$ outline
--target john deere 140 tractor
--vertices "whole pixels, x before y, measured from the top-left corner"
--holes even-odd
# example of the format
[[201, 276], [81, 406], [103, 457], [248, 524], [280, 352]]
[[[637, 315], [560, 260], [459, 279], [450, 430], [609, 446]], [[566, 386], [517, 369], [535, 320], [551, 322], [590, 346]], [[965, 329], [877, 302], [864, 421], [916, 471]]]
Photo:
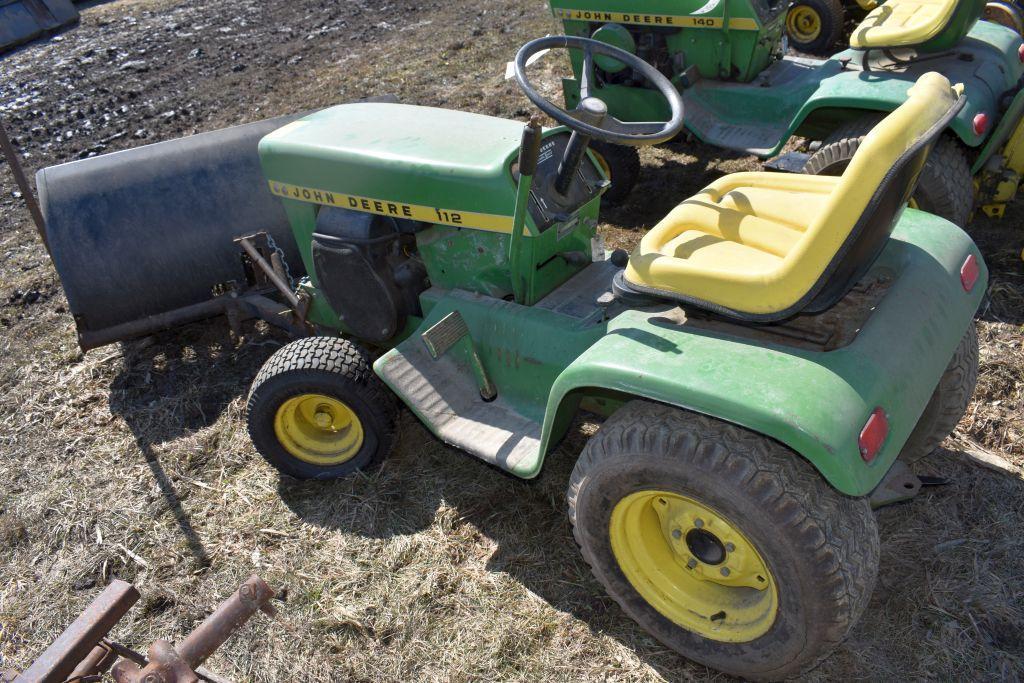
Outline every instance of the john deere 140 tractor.
[[[789, 6], [786, 17], [786, 32], [790, 46], [798, 51], [818, 55], [832, 55], [841, 39], [848, 38], [854, 27], [865, 19], [869, 12], [877, 16], [887, 16], [889, 10], [877, 8], [883, 3], [876, 0], [794, 0]], [[974, 0], [952, 3], [943, 1], [918, 3], [914, 10], [931, 14], [955, 10], [969, 16], [980, 12], [982, 19], [1003, 25], [1019, 33], [1024, 33], [1024, 17], [1019, 0]], [[908, 7], [904, 4], [902, 11], [906, 17]]]
[[[687, 130], [705, 143], [766, 158], [777, 156], [794, 135], [809, 140], [811, 153], [790, 154], [778, 164], [781, 168], [835, 176], [845, 169], [868, 133], [884, 115], [904, 103], [908, 87], [926, 72], [935, 71], [964, 86], [965, 104], [938, 140], [913, 198], [917, 207], [966, 226], [975, 202], [991, 215], [1000, 215], [1016, 193], [1024, 168], [1024, 80], [1024, 49], [1019, 33], [995, 23], [978, 21], [982, 4], [955, 0], [889, 0], [870, 13], [852, 34], [850, 49], [823, 60], [780, 54], [787, 3], [764, 0], [647, 0], [625, 4], [622, 0], [551, 0], [551, 8], [569, 36], [591, 37], [627, 50], [653, 65], [680, 89], [687, 108]], [[592, 92], [607, 102], [611, 113], [624, 120], [660, 120], [668, 114], [662, 98], [635, 70], [615, 62], [594, 58]], [[616, 195], [623, 198], [640, 165], [637, 156], [600, 148], [614, 175], [622, 176]], [[570, 107], [578, 103], [585, 56], [574, 50], [572, 60], [575, 77], [564, 81], [564, 99]]]
[[[743, 172], [721, 178], [665, 215], [631, 254], [604, 251], [596, 234], [599, 204], [610, 183], [589, 145], [592, 141], [636, 147], [668, 141], [684, 127], [684, 104], [675, 84], [635, 55], [590, 38], [554, 36], [530, 42], [516, 55], [517, 79], [529, 99], [561, 125], [553, 128], [468, 113], [383, 102], [355, 103], [43, 169], [38, 175], [46, 237], [85, 348], [224, 312], [232, 326], [257, 316], [300, 337], [275, 351], [254, 379], [248, 399], [248, 429], [257, 450], [285, 476], [329, 479], [378, 466], [393, 447], [398, 404], [406, 405], [436, 437], [516, 477], [534, 478], [582, 409], [607, 418], [577, 459], [566, 494], [575, 537], [594, 574], [627, 614], [678, 653], [731, 674], [771, 680], [810, 669], [843, 640], [867, 604], [877, 575], [880, 542], [871, 506], [906, 497], [920, 485], [904, 463], [927, 455], [955, 427], [973, 391], [978, 349], [972, 319], [986, 288], [987, 272], [979, 251], [963, 230], [942, 218], [905, 207], [942, 132], [967, 104], [962, 89], [935, 72], [923, 75], [896, 109], [869, 131], [842, 175], [833, 177]], [[608, 113], [607, 90], [586, 76], [580, 82], [580, 105], [568, 112], [538, 95], [525, 72], [531, 56], [550, 48], [574, 49], [597, 60], [616, 59], [649, 80], [667, 122], [624, 123]]]

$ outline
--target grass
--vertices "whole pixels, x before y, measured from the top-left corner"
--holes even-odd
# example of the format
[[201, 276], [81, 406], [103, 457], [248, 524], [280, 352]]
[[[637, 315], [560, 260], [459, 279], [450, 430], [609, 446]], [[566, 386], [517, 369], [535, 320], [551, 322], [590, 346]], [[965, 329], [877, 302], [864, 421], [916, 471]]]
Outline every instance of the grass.
[[[0, 202], [0, 654], [4, 666], [25, 667], [114, 576], [137, 583], [145, 597], [113, 635], [140, 650], [155, 638], [181, 638], [253, 571], [285, 589], [285, 602], [276, 621], [259, 615], [212, 659], [208, 668], [238, 680], [708, 680], [722, 676], [681, 659], [642, 632], [604, 595], [575, 550], [565, 513], [564, 493], [575, 456], [598, 424], [579, 422], [534, 482], [520, 482], [437, 442], [407, 411], [402, 415], [396, 452], [378, 472], [330, 483], [284, 481], [254, 453], [244, 426], [244, 394], [263, 361], [285, 340], [261, 327], [250, 328], [243, 343], [233, 343], [222, 323], [195, 325], [145, 340], [80, 353], [57, 277], [18, 203], [6, 192]], [[36, 44], [0, 61], [0, 74], [46, 91], [67, 57], [79, 54], [90, 35], [116, 45], [155, 40], [172, 20], [178, 33], [208, 31], [198, 38], [169, 38], [173, 58], [162, 59], [134, 89], [150, 111], [191, 111], [174, 119], [144, 118], [155, 140], [388, 91], [407, 101], [523, 118], [530, 109], [501, 73], [520, 42], [556, 30], [540, 2], [422, 3], [415, 9], [360, 3], [341, 9], [309, 0], [270, 7], [248, 3], [121, 0], [88, 8], [81, 27], [58, 42]], [[1024, 677], [1024, 486], [1019, 469], [1024, 465], [1024, 271], [1016, 255], [1024, 239], [1024, 211], [1017, 205], [998, 223], [980, 219], [972, 228], [993, 271], [989, 303], [980, 314], [981, 374], [974, 401], [956, 432], [920, 470], [949, 477], [953, 484], [928, 490], [914, 501], [878, 512], [883, 548], [880, 579], [867, 612], [848, 641], [810, 679], [1019, 679]], [[611, 245], [629, 246], [677, 200], [724, 172], [753, 167], [753, 160], [694, 144], [644, 150], [645, 174], [634, 203], [607, 213], [604, 231]], [[184, 57], [195, 39], [223, 58], [253, 65], [243, 71], [212, 68], [193, 81]], [[1015, 474], [981, 468], [960, 453], [980, 447], [1016, 466]], [[34, 139], [28, 144], [30, 169], [74, 157]], [[88, 72], [83, 89], [116, 92], [123, 72], [99, 69]], [[547, 93], [556, 96], [559, 63], [539, 64]], [[237, 26], [240, 17], [248, 30], [216, 36], [219, 25]], [[44, 102], [44, 116], [56, 120], [55, 98]], [[127, 136], [111, 143], [113, 149], [140, 143]]]

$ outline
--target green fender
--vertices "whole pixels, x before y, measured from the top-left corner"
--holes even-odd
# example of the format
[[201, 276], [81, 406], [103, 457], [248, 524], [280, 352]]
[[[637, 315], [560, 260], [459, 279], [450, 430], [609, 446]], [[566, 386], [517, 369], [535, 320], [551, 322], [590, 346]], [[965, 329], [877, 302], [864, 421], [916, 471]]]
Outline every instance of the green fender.
[[[822, 78], [796, 114], [774, 153], [778, 153], [791, 135], [820, 132], [814, 129], [823, 118], [830, 123], [838, 119], [849, 118], [848, 110], [892, 111], [906, 100], [906, 89], [926, 71], [938, 71], [955, 83], [964, 84], [967, 103], [949, 126], [967, 147], [979, 147], [1000, 121], [1001, 101], [1006, 92], [1015, 93], [1024, 71], [1017, 52], [1022, 39], [1010, 29], [988, 22], [977, 22], [955, 52], [911, 63], [900, 71], [865, 71], [838, 68], [842, 62], [861, 63], [863, 52], [851, 49], [833, 56], [820, 70]], [[979, 135], [973, 128], [973, 119], [980, 112], [986, 112], [991, 122], [988, 130]]]
[[[969, 324], [986, 289], [987, 273], [977, 249], [968, 236], [952, 224], [925, 213], [907, 209], [893, 237], [873, 269], [893, 282], [852, 343], [831, 351], [807, 350], [755, 341], [671, 322], [663, 311], [629, 310], [609, 321], [606, 334], [585, 351], [558, 376], [550, 390], [541, 440], [541, 453], [546, 452], [583, 396], [592, 393], [654, 400], [732, 422], [782, 442], [809, 460], [834, 487], [849, 495], [866, 495], [879, 483], [903, 447]], [[872, 463], [863, 462], [857, 438], [875, 407], [884, 409], [889, 423], [888, 437]], [[981, 264], [981, 276], [970, 292], [965, 292], [960, 279], [960, 268], [970, 254]]]

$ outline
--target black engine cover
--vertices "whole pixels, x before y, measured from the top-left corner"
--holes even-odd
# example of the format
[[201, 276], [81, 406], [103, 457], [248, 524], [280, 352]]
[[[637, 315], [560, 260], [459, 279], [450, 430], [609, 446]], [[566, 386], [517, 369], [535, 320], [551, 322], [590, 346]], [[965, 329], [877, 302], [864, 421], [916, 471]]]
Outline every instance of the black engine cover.
[[419, 225], [381, 216], [335, 208], [322, 208], [317, 218], [317, 229], [313, 236], [312, 251], [315, 273], [320, 290], [347, 330], [362, 340], [379, 343], [389, 340], [403, 329], [410, 314], [421, 314], [417, 295], [427, 287], [425, 268], [417, 259], [406, 255], [401, 242], [409, 240]]

